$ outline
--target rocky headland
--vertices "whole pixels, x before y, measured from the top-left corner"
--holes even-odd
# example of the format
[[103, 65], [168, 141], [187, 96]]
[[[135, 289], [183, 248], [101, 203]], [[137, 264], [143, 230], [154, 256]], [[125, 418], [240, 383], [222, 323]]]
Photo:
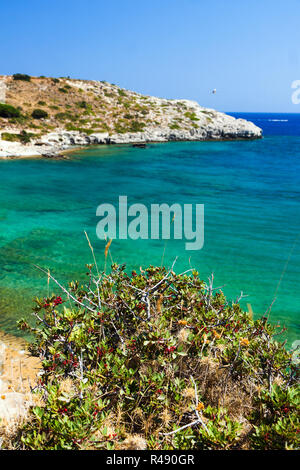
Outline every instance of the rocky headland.
[[64, 78], [31, 77], [17, 74], [13, 76], [0, 77], [0, 157], [4, 158], [38, 156], [50, 157], [59, 155], [65, 151], [90, 145], [131, 144], [154, 142], [186, 141], [247, 140], [261, 138], [262, 130], [249, 121], [238, 119], [212, 109], [204, 108], [194, 101], [165, 99], [142, 95], [105, 82], [79, 80]]

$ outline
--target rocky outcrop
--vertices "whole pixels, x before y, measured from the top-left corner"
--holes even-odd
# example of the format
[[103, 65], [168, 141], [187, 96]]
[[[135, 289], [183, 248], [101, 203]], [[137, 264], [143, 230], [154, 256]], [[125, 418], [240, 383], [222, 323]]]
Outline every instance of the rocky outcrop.
[[186, 141], [201, 141], [218, 140], [255, 139], [261, 137], [261, 130], [251, 123], [243, 120], [235, 120], [235, 122], [227, 123], [225, 126], [215, 125], [204, 126], [197, 129], [183, 130], [171, 130], [168, 128], [149, 128], [143, 132], [120, 134], [114, 134], [107, 139], [106, 143], [111, 144], [143, 143], [152, 142]]
[[246, 139], [256, 139], [262, 137], [262, 130], [251, 122], [242, 119], [238, 119], [220, 112], [202, 107], [196, 102], [179, 99], [177, 103], [183, 103], [191, 110], [190, 114], [192, 118], [191, 124], [188, 129], [175, 129], [170, 126], [149, 127], [142, 132], [119, 134], [114, 134], [109, 137], [107, 143], [114, 144], [145, 142], [191, 141], [225, 140]]
[[[189, 127], [183, 129], [178, 126], [171, 125], [172, 119], [172, 110], [164, 111], [166, 121], [154, 126], [153, 125], [145, 127], [143, 131], [137, 132], [113, 133], [104, 132], [88, 134], [77, 131], [67, 131], [62, 129], [58, 129], [45, 135], [29, 144], [24, 145], [19, 143], [0, 140], [0, 157], [37, 156], [55, 156], [65, 150], [92, 145], [127, 144], [157, 142], [184, 141], [211, 141], [246, 139], [256, 139], [262, 137], [262, 130], [250, 122], [242, 119], [238, 119], [211, 109], [203, 108], [196, 102], [184, 100], [160, 100], [162, 103], [171, 102], [172, 107], [181, 105], [189, 108], [190, 123]], [[158, 98], [153, 98], [153, 100], [159, 100]]]

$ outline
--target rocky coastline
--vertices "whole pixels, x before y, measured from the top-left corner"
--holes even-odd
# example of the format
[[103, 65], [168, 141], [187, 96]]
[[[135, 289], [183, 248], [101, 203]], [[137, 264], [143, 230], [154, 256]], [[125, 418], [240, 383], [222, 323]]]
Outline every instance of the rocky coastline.
[[[35, 157], [58, 157], [64, 152], [92, 145], [112, 145], [157, 143], [181, 141], [213, 141], [236, 140], [250, 140], [262, 138], [262, 130], [251, 122], [243, 119], [237, 119], [224, 113], [200, 106], [197, 102], [186, 100], [166, 100], [152, 97], [155, 103], [170, 108], [164, 112], [165, 123], [161, 121], [160, 125], [147, 125], [143, 130], [136, 132], [98, 132], [88, 133], [58, 128], [41, 136], [31, 139], [30, 143], [13, 142], [1, 139], [1, 133], [7, 132], [7, 128], [0, 130], [0, 158]], [[172, 110], [176, 106], [184, 106], [189, 109], [197, 123], [192, 122], [188, 128], [172, 128], [169, 123], [173, 117]]]

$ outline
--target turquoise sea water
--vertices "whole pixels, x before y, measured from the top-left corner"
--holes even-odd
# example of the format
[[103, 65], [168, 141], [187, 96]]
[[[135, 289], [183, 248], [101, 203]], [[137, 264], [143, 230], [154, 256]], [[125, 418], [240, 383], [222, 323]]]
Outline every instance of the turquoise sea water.
[[197, 203], [205, 205], [205, 244], [201, 251], [185, 251], [184, 240], [137, 240], [113, 240], [111, 251], [114, 261], [127, 263], [130, 269], [151, 264], [160, 264], [165, 249], [164, 263], [170, 265], [177, 255], [176, 272], [194, 266], [205, 280], [213, 271], [216, 285], [226, 285], [223, 289], [229, 297], [234, 298], [242, 291], [248, 295], [243, 304], [250, 303], [256, 316], [263, 314], [273, 300], [275, 289], [290, 255], [269, 319], [287, 326], [289, 344], [299, 337], [300, 288], [300, 240], [296, 238], [300, 232], [300, 115], [246, 115], [264, 129], [265, 137], [261, 140], [246, 142], [215, 142], [152, 144], [145, 149], [126, 147], [100, 147], [74, 153], [69, 160], [44, 160], [40, 159], [0, 161], [0, 329], [17, 334], [15, 323], [20, 316], [30, 314], [32, 296], [47, 295], [47, 279], [33, 267], [34, 263], [51, 270], [58, 280], [65, 284], [72, 279], [84, 278], [85, 264], [93, 261], [83, 230], [88, 232], [99, 262], [103, 267], [105, 242], [96, 238], [96, 207], [103, 202], [117, 204], [119, 195], [127, 195], [129, 204], [140, 202], [150, 207], [150, 203]]

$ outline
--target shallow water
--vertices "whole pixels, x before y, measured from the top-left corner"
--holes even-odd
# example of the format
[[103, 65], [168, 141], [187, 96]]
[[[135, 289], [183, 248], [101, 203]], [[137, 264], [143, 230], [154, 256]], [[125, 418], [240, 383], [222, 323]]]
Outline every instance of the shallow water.
[[[0, 328], [11, 333], [17, 333], [15, 322], [21, 316], [30, 314], [32, 296], [47, 295], [47, 278], [34, 268], [34, 264], [49, 268], [61, 282], [84, 277], [86, 263], [93, 262], [83, 231], [87, 231], [96, 252], [99, 264], [103, 266], [105, 242], [96, 238], [96, 207], [103, 202], [117, 204], [119, 195], [127, 195], [129, 204], [140, 202], [150, 207], [150, 203], [194, 203], [205, 204], [205, 242], [201, 251], [185, 251], [185, 240], [137, 240], [113, 240], [111, 251], [114, 261], [127, 264], [130, 269], [151, 264], [160, 264], [165, 249], [164, 263], [170, 265], [177, 255], [176, 272], [189, 268], [189, 264], [198, 269], [204, 279], [213, 271], [216, 285], [226, 284], [223, 290], [233, 299], [242, 291], [248, 295], [243, 304], [250, 303], [256, 316], [263, 314], [270, 304], [286, 263], [290, 255], [270, 316], [271, 321], [287, 325], [289, 344], [299, 337], [300, 282], [300, 242], [297, 238], [300, 231], [300, 118], [289, 115], [253, 115], [249, 117], [265, 129], [265, 139], [248, 142], [216, 142], [152, 144], [145, 149], [126, 147], [100, 147], [74, 153], [69, 160], [20, 160], [0, 161]], [[49, 287], [51, 291], [57, 291], [54, 285]]]

